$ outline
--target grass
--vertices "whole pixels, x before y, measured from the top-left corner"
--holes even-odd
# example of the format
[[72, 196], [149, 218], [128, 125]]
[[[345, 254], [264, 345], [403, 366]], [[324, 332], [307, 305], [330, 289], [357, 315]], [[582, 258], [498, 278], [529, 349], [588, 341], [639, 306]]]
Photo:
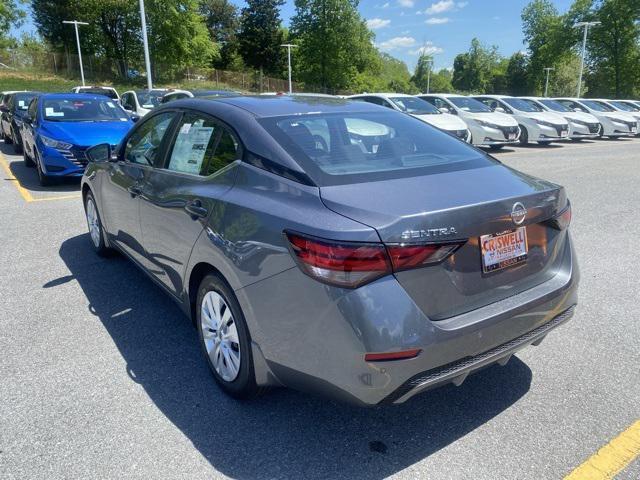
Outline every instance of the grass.
[[[26, 90], [46, 92], [68, 92], [74, 87], [81, 84], [80, 79], [69, 79], [62, 77], [50, 75], [33, 73], [9, 71], [4, 70], [0, 72], [0, 91], [21, 90]], [[165, 88], [206, 89], [221, 89], [238, 90], [238, 88], [221, 82], [219, 83], [208, 81], [186, 81], [167, 84], [154, 84], [154, 87]], [[88, 85], [98, 85], [113, 86], [120, 93], [133, 89], [140, 89], [145, 88], [146, 83], [140, 82], [133, 83], [107, 82], [96, 82], [86, 81]]]

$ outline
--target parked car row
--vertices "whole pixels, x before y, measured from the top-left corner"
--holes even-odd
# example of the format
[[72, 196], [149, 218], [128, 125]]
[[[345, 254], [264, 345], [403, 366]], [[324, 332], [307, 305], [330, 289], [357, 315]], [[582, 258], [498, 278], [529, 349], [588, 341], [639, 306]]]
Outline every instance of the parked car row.
[[412, 115], [475, 145], [499, 149], [506, 145], [518, 143], [525, 144], [536, 142], [542, 144], [561, 141], [603, 137], [636, 136], [640, 131], [640, 103], [629, 100], [613, 100], [562, 98], [513, 97], [501, 95], [481, 95], [468, 97], [454, 94], [433, 94], [412, 96], [392, 93], [374, 93], [350, 96], [346, 98], [377, 104]]

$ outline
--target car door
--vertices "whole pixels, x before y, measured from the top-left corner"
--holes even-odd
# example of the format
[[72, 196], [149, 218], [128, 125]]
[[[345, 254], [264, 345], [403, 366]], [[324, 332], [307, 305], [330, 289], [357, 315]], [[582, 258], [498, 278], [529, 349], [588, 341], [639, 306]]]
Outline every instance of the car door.
[[154, 170], [145, 183], [141, 203], [140, 217], [145, 249], [154, 267], [154, 275], [177, 296], [182, 292], [184, 272], [192, 249], [212, 212], [223, 209], [221, 199], [232, 186], [236, 171], [228, 166], [241, 157], [241, 148], [238, 138], [232, 130], [217, 119], [194, 111], [185, 111], [174, 130], [173, 138], [162, 167]]
[[21, 132], [23, 143], [23, 149], [26, 153], [26, 155], [32, 159], [34, 158], [34, 148], [35, 137], [34, 130], [38, 122], [38, 108], [39, 98], [35, 96], [30, 103], [27, 112], [27, 116], [23, 119]]
[[145, 181], [152, 171], [156, 160], [163, 150], [163, 144], [171, 123], [178, 116], [176, 111], [163, 112], [146, 119], [130, 132], [117, 153], [117, 160], [109, 165], [107, 177], [101, 181], [101, 201], [103, 222], [111, 240], [126, 253], [143, 266], [149, 269], [149, 265], [142, 243], [142, 236], [140, 228], [139, 199]]

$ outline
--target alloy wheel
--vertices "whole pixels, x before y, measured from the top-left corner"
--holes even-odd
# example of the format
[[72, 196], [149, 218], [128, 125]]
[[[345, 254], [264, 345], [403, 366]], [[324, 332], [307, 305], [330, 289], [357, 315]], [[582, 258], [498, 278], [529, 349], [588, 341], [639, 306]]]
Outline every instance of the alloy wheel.
[[88, 198], [86, 208], [86, 215], [89, 232], [93, 243], [96, 248], [100, 248], [100, 242], [101, 234], [99, 221], [95, 204], [92, 198]]
[[208, 291], [202, 300], [200, 322], [205, 347], [213, 368], [223, 381], [231, 382], [235, 380], [240, 370], [241, 362], [241, 356], [239, 338], [235, 320], [229, 306], [223, 297], [216, 291]]

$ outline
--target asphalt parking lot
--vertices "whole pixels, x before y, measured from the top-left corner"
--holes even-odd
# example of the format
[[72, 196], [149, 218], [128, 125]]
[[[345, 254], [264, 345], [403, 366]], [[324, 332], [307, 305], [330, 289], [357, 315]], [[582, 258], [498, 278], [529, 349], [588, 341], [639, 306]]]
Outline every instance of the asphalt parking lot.
[[592, 457], [610, 441], [621, 437], [628, 461], [616, 464], [623, 469], [616, 479], [639, 480], [640, 460], [629, 462], [640, 450], [640, 434], [619, 435], [640, 420], [640, 263], [638, 259], [640, 224], [634, 220], [640, 203], [640, 139], [606, 140], [547, 147], [509, 148], [496, 155], [505, 164], [566, 186], [573, 205], [572, 231], [582, 271], [581, 302], [573, 320], [552, 333], [540, 346], [522, 351], [504, 367], [492, 367], [471, 377], [459, 387], [449, 386], [423, 394], [400, 406], [360, 409], [287, 390], [277, 390], [246, 404], [226, 398], [215, 385], [198, 350], [195, 331], [171, 300], [129, 262], [118, 256], [106, 260], [95, 256], [90, 247], [77, 183], [66, 183], [44, 189], [38, 186], [35, 170], [25, 168], [10, 146], [0, 145], [0, 303], [0, 478], [304, 478], [553, 479], [563, 478], [585, 462], [602, 473], [615, 472], [616, 454]]

